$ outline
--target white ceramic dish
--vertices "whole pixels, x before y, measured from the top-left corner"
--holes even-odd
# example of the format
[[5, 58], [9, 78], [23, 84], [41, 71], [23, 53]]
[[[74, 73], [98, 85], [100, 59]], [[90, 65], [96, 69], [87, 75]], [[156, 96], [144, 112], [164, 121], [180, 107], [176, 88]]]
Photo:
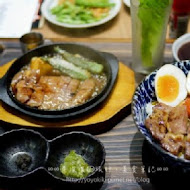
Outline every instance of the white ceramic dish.
[[123, 0], [123, 1], [126, 6], [130, 7], [130, 0]]
[[175, 40], [172, 46], [172, 52], [174, 57], [176, 61], [180, 61], [179, 57], [178, 56], [178, 52], [180, 48], [181, 46], [182, 48], [182, 45], [187, 43], [190, 42], [190, 33], [186, 33], [188, 34], [185, 34]]
[[59, 0], [45, 0], [45, 1], [42, 5], [41, 10], [44, 17], [50, 22], [56, 25], [68, 28], [87, 28], [100, 25], [105, 23], [109, 21], [115, 17], [119, 12], [121, 7], [121, 0], [110, 0], [110, 3], [115, 3], [115, 5], [110, 11], [109, 15], [101, 20], [93, 23], [85, 24], [70, 24], [59, 22], [56, 20], [55, 16], [50, 13], [50, 9], [56, 5], [57, 5], [58, 1]]

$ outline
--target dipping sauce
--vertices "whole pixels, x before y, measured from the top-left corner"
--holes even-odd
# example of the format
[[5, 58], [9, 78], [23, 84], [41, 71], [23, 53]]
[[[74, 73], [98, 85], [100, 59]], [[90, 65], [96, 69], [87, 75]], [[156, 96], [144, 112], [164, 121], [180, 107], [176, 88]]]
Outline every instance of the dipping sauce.
[[31, 156], [26, 153], [22, 152], [17, 154], [16, 153], [14, 160], [15, 158], [15, 163], [19, 169], [23, 170], [24, 171], [29, 171], [29, 169], [32, 163], [32, 159]]
[[82, 156], [76, 153], [75, 150], [71, 150], [69, 154], [65, 157], [64, 162], [60, 165], [60, 169], [61, 173], [67, 177], [78, 178], [84, 178], [88, 176], [92, 171], [92, 169], [85, 161], [82, 157]]
[[186, 43], [182, 46], [179, 48], [178, 52], [178, 56], [180, 60], [190, 60], [190, 42], [189, 42], [187, 43]]
[[23, 52], [24, 53], [28, 52], [28, 51], [33, 49], [43, 44], [44, 42], [43, 35], [41, 33], [35, 32], [29, 32], [31, 33], [24, 34], [20, 39], [21, 48]]

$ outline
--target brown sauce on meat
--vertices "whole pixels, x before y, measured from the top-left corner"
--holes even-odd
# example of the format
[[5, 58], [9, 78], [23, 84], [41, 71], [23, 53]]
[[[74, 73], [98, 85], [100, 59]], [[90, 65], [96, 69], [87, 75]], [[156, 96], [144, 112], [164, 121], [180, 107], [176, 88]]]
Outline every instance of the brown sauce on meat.
[[178, 56], [180, 60], [190, 60], [190, 42], [189, 42], [185, 44], [181, 47], [180, 48], [178, 52]]
[[39, 70], [35, 65], [34, 69], [31, 68], [31, 63], [24, 67], [13, 77], [11, 85], [11, 89], [14, 96], [17, 100], [26, 105], [31, 107], [36, 108], [43, 110], [61, 110], [66, 109], [77, 106], [84, 103], [90, 99], [96, 96], [100, 93], [107, 83], [107, 77], [105, 73], [98, 74], [94, 74], [89, 78], [85, 80], [79, 80], [63, 74], [58, 71], [60, 70], [52, 69], [52, 70], [48, 67], [44, 70]]

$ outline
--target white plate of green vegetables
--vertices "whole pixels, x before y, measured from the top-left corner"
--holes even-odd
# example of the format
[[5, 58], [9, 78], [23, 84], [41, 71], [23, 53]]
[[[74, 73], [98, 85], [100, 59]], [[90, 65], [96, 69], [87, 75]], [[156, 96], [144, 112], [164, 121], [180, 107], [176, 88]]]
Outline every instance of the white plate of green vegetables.
[[115, 17], [119, 12], [121, 7], [121, 0], [68, 0], [45, 0], [45, 1], [42, 5], [41, 10], [44, 17], [50, 22], [56, 25], [68, 28], [86, 28], [95, 26], [103, 24], [109, 21]]

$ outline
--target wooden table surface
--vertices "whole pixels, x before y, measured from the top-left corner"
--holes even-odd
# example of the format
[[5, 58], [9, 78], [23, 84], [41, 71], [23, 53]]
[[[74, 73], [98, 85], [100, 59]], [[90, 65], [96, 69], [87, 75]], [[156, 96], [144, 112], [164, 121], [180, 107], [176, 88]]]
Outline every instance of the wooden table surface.
[[[146, 159], [146, 154], [150, 155], [150, 152], [148, 151], [144, 153], [143, 148], [146, 149], [146, 144], [143, 137], [137, 129], [133, 121], [133, 119], [129, 109], [124, 115], [123, 120], [118, 120], [118, 125], [110, 127], [110, 130], [104, 133], [96, 135], [104, 145], [106, 150], [106, 162], [105, 166], [106, 174], [106, 178], [105, 182], [100, 190], [141, 190], [141, 189], [150, 190], [155, 188], [150, 181], [151, 180], [145, 168], [146, 164], [143, 160], [143, 153]], [[131, 43], [121, 43], [117, 42], [113, 43], [107, 42], [103, 43], [99, 42], [87, 43], [81, 43], [102, 51], [106, 51], [113, 54], [118, 57], [119, 61], [121, 61], [125, 64], [130, 67], [131, 61]], [[20, 47], [18, 42], [12, 43], [14, 42], [3, 42], [6, 48], [5, 53], [1, 61], [1, 65], [21, 55]], [[171, 49], [171, 44], [167, 44], [165, 51], [165, 62], [172, 62], [173, 60]], [[7, 126], [0, 122], [1, 130], [9, 130], [15, 127], [6, 128]], [[150, 170], [153, 167], [150, 165], [148, 169]], [[46, 188], [50, 190], [52, 189]]]

